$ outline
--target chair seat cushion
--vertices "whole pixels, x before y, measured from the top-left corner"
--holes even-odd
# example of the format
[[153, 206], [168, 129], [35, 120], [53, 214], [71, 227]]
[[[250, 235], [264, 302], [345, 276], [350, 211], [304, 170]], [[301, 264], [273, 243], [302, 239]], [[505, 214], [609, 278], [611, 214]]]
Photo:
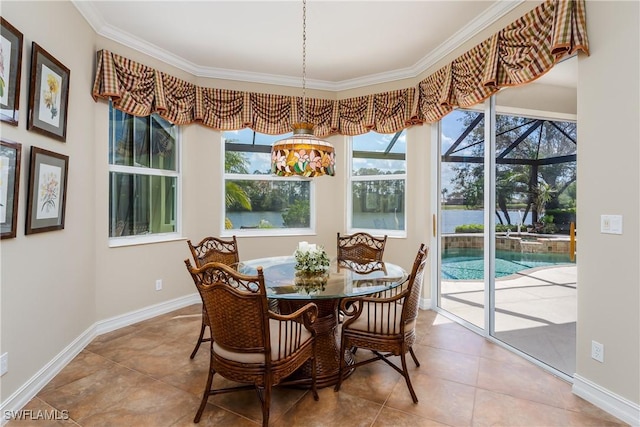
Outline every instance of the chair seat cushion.
[[[221, 347], [215, 340], [213, 346], [214, 353], [225, 359], [241, 363], [252, 363], [254, 364], [265, 363], [265, 353], [243, 353], [230, 351]], [[279, 329], [281, 322], [274, 319], [269, 319], [271, 347], [271, 357], [272, 361], [276, 361], [286, 356], [286, 354], [279, 354], [279, 349], [285, 349], [287, 344], [284, 335], [281, 338]], [[306, 328], [302, 327], [300, 341], [301, 345], [311, 338], [311, 334]], [[295, 351], [291, 350], [287, 354], [291, 354]], [[291, 331], [291, 326], [288, 330]]]
[[[400, 333], [400, 324], [403, 306], [401, 304], [377, 303], [365, 303], [360, 316], [352, 323], [348, 324], [345, 328], [348, 330], [353, 330], [383, 334], [396, 334]], [[415, 320], [414, 320], [405, 325], [405, 331], [411, 331], [415, 326]]]

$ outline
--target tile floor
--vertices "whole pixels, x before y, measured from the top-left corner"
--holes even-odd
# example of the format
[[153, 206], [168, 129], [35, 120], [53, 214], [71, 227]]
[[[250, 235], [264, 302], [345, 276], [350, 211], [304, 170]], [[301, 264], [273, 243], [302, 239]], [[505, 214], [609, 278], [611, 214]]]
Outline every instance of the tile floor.
[[[418, 326], [418, 339], [414, 348], [421, 365], [418, 369], [408, 360], [419, 403], [414, 405], [402, 377], [381, 361], [359, 368], [346, 380], [338, 394], [330, 388], [319, 389], [320, 400], [316, 402], [307, 390], [277, 388], [272, 397], [270, 425], [275, 426], [515, 426], [620, 426], [625, 424], [571, 393], [571, 385], [495, 344], [431, 311], [421, 311]], [[9, 421], [8, 427], [24, 425], [42, 426], [191, 426], [207, 376], [208, 347], [202, 346], [194, 360], [189, 359], [200, 325], [200, 305], [194, 305], [98, 337], [52, 380], [24, 409], [68, 411], [70, 419], [62, 421]], [[255, 426], [261, 423], [260, 404], [254, 391], [248, 391], [211, 397], [199, 426]]]

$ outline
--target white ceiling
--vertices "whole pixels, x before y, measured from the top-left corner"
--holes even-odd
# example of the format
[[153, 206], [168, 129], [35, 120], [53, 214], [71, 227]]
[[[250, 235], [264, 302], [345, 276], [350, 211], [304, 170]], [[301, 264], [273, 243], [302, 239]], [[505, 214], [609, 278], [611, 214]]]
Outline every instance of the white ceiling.
[[[124, 44], [198, 76], [294, 86], [302, 85], [302, 1], [98, 1], [72, 0], [76, 7], [98, 34]], [[417, 76], [456, 47], [519, 4], [523, 0], [495, 1], [474, 0], [371, 1], [341, 1], [307, 0], [306, 23], [306, 87], [329, 90], [342, 90]]]

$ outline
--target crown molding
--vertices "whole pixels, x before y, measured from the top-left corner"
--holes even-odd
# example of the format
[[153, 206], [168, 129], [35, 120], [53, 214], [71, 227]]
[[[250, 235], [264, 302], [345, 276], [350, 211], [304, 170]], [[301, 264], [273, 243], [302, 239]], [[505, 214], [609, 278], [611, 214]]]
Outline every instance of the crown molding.
[[[265, 84], [296, 87], [300, 85], [300, 77], [295, 77], [200, 66], [137, 37], [106, 23], [91, 1], [71, 0], [73, 4], [98, 35], [117, 42], [191, 74], [197, 77], [241, 81]], [[335, 82], [320, 80], [306, 79], [306, 88], [336, 92], [400, 80], [415, 78], [452, 52], [457, 48], [522, 3], [527, 0], [507, 0], [496, 2], [488, 9], [411, 67]]]
[[427, 54], [424, 58], [416, 63], [412, 68], [415, 73], [414, 77], [425, 71], [452, 52], [461, 45], [471, 39], [494, 22], [514, 9], [526, 0], [508, 0], [506, 1], [499, 1], [495, 3], [483, 13], [479, 15], [466, 26], [462, 28], [435, 49]]

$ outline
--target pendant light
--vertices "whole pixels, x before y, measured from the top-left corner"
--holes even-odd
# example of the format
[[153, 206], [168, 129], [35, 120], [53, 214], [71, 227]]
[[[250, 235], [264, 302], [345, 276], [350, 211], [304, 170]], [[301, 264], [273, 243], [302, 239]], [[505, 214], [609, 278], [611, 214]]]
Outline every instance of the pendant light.
[[271, 151], [271, 172], [278, 176], [294, 176], [313, 177], [325, 175], [335, 176], [335, 159], [334, 148], [330, 143], [315, 136], [313, 132], [314, 124], [305, 121], [306, 87], [306, 0], [303, 0], [303, 49], [302, 72], [302, 87], [303, 91], [302, 104], [302, 121], [292, 125], [293, 133], [291, 137], [277, 141], [273, 145]]

